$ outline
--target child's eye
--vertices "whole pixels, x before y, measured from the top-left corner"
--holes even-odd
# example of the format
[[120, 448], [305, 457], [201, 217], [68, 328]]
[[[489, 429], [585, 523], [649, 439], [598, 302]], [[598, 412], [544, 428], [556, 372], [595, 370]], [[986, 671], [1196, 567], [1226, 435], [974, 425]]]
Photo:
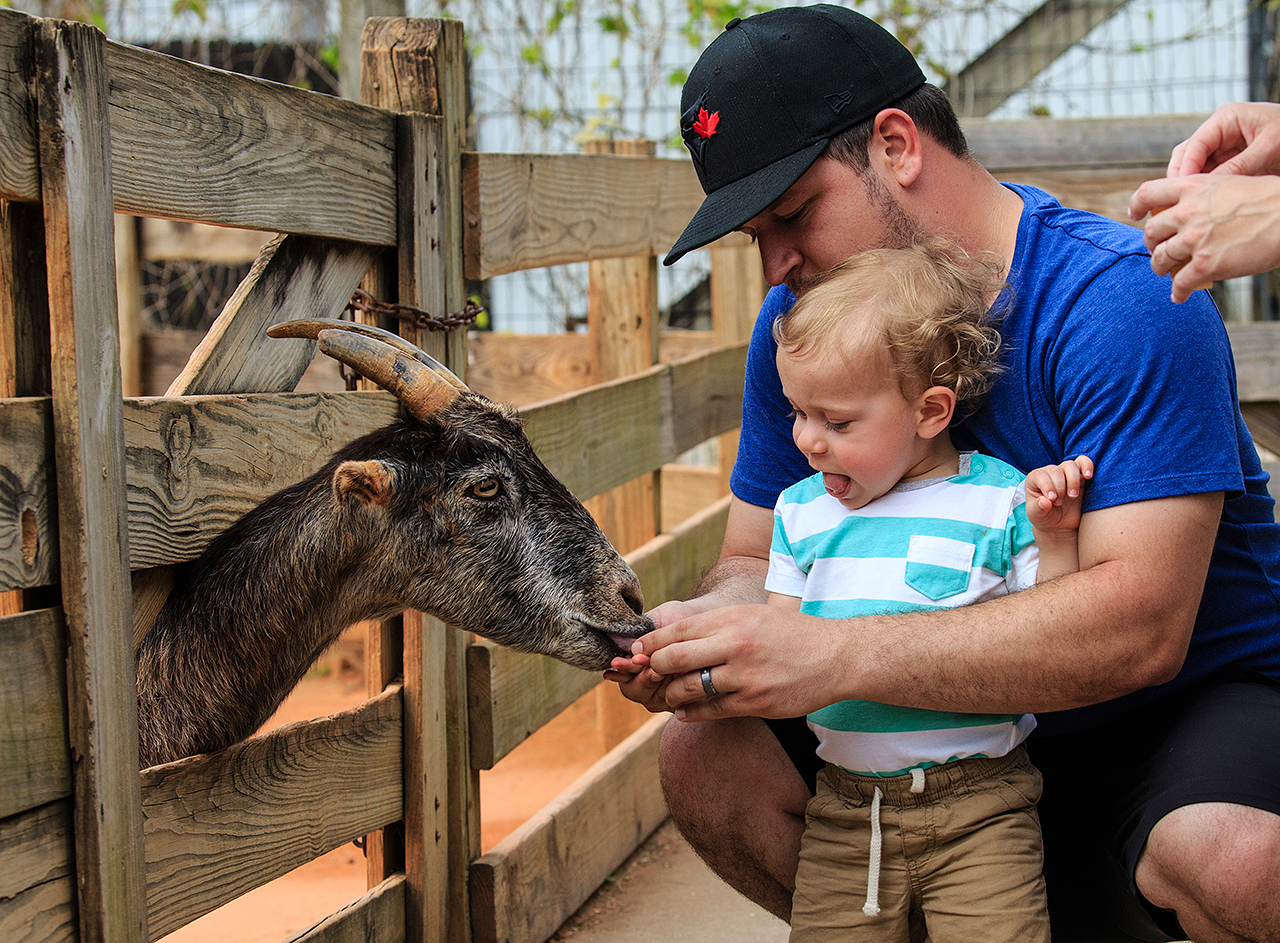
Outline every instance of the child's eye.
[[851, 423], [850, 421], [833, 422], [829, 421], [825, 424], [828, 430], [834, 432], [842, 432], [846, 430]]

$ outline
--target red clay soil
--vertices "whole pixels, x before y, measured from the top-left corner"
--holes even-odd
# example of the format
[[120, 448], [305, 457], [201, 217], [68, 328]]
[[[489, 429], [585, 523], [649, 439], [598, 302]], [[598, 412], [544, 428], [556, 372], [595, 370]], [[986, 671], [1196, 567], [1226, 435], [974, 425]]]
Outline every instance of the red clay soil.
[[[611, 685], [586, 695], [500, 762], [493, 770], [481, 772], [482, 851], [487, 851], [560, 792], [650, 715], [621, 699]], [[363, 852], [349, 843], [267, 884], [163, 938], [168, 943], [276, 943], [308, 927], [363, 894], [367, 888]], [[364, 679], [343, 662], [342, 669], [308, 676], [284, 703], [264, 729], [304, 719], [319, 717], [357, 706], [364, 698]]]

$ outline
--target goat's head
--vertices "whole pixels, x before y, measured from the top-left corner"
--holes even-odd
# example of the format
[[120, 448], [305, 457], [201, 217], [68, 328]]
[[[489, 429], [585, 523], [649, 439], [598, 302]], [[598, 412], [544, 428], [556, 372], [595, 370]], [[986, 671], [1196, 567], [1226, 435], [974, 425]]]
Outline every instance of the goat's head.
[[643, 613], [639, 582], [582, 505], [536, 456], [514, 411], [473, 392], [425, 353], [393, 334], [349, 322], [316, 320], [275, 325], [272, 336], [314, 336], [323, 350], [395, 394], [408, 414], [398, 423], [339, 454], [332, 467], [332, 494], [336, 512], [376, 544], [376, 564], [366, 578], [387, 583], [379, 595], [390, 596], [402, 607], [418, 608], [515, 650], [550, 655], [581, 668], [600, 669], [654, 625]]

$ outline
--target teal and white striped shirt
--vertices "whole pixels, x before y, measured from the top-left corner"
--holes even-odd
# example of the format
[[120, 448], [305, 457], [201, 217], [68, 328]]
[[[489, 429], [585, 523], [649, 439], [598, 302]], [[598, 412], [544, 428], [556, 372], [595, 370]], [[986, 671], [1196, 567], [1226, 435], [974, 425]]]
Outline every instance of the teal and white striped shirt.
[[[778, 499], [766, 587], [773, 592], [802, 599], [801, 612], [830, 618], [951, 608], [993, 598], [1034, 585], [1038, 555], [1025, 509], [1024, 476], [1010, 465], [988, 456], [965, 452], [957, 476], [900, 484], [859, 510], [848, 510], [825, 491], [820, 473], [787, 488]], [[808, 720], [819, 739], [819, 757], [856, 773], [888, 776], [971, 756], [1001, 757], [1016, 748], [1036, 725], [1033, 715], [988, 715], [941, 712], [848, 700], [810, 714]]]

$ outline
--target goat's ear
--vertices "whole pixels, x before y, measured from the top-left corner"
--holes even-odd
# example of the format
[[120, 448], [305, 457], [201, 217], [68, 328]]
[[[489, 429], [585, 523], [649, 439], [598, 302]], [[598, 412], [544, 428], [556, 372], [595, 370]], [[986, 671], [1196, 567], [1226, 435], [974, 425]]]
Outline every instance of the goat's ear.
[[341, 463], [335, 472], [333, 479], [334, 494], [340, 503], [356, 501], [366, 505], [386, 506], [395, 492], [395, 474], [390, 466], [378, 460], [358, 461], [347, 460]]

